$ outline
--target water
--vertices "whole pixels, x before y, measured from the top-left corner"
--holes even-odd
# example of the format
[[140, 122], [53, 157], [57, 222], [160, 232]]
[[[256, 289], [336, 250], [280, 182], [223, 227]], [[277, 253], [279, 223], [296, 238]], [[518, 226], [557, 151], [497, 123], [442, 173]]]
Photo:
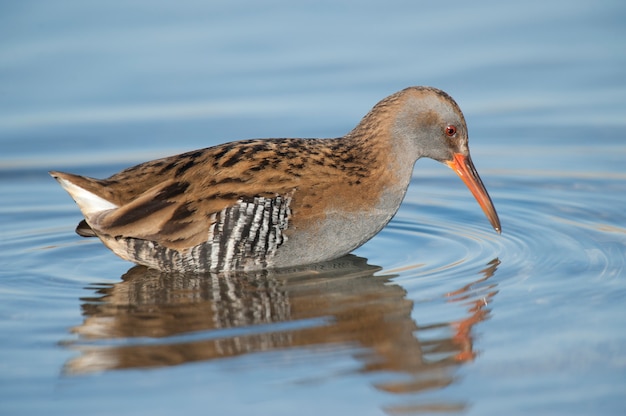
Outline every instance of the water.
[[[218, 414], [581, 414], [623, 414], [626, 410], [626, 334], [624, 325], [626, 289], [626, 149], [625, 6], [620, 2], [526, 2], [515, 5], [498, 2], [320, 2], [309, 5], [281, 2], [108, 2], [97, 5], [71, 1], [25, 2], [0, 5], [0, 315], [0, 414], [166, 414], [203, 411]], [[121, 261], [96, 241], [81, 239], [72, 232], [80, 216], [75, 204], [45, 172], [56, 169], [103, 177], [132, 164], [173, 153], [249, 137], [332, 137], [348, 132], [374, 103], [392, 92], [414, 84], [434, 85], [448, 91], [459, 102], [468, 120], [473, 158], [501, 217], [504, 233], [496, 235], [466, 188], [450, 170], [432, 161], [419, 160], [406, 201], [390, 225], [351, 256], [320, 268], [279, 273], [257, 273], [238, 279], [162, 275]]]

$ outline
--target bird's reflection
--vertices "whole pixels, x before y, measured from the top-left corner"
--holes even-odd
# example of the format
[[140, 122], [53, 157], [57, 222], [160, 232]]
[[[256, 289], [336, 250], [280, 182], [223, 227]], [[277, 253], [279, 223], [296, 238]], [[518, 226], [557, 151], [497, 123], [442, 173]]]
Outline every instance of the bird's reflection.
[[[382, 268], [366, 264], [366, 259], [350, 255], [335, 261], [296, 269], [231, 275], [211, 274], [197, 276], [166, 274], [139, 266], [130, 269], [118, 284], [94, 286], [96, 297], [83, 299], [84, 323], [72, 329], [80, 338], [69, 345], [81, 354], [66, 364], [65, 372], [73, 374], [118, 369], [168, 366], [197, 361], [212, 360], [278, 349], [318, 346], [354, 346], [353, 353], [362, 364], [360, 371], [369, 373], [394, 374], [399, 376], [376, 384], [377, 389], [395, 393], [415, 392], [445, 386], [453, 381], [453, 368], [460, 363], [473, 359], [472, 326], [488, 317], [488, 303], [495, 292], [495, 285], [486, 282], [494, 273], [499, 263], [497, 259], [489, 263], [478, 280], [446, 295], [447, 300], [466, 304], [467, 314], [462, 320], [420, 326], [412, 319], [413, 301], [407, 299], [407, 292], [392, 280], [393, 275], [374, 275]], [[445, 336], [420, 340], [420, 332], [447, 329]]]

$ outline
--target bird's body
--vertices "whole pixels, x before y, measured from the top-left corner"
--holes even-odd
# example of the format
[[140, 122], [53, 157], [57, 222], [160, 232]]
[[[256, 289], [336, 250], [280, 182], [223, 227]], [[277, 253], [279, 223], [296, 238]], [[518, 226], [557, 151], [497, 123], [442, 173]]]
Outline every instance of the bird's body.
[[357, 248], [381, 230], [398, 210], [410, 181], [414, 162], [421, 157], [430, 157], [453, 166], [458, 154], [469, 164], [464, 168], [486, 198], [481, 204], [498, 232], [497, 215], [469, 159], [465, 121], [456, 103], [443, 91], [426, 87], [411, 87], [395, 94], [378, 103], [349, 134], [337, 139], [262, 139], [233, 142], [148, 162], [126, 169], [104, 180], [57, 172], [50, 172], [78, 203], [87, 221], [79, 225], [77, 232], [84, 236], [96, 235], [121, 258], [165, 271], [204, 272], [288, 267], [334, 259]]

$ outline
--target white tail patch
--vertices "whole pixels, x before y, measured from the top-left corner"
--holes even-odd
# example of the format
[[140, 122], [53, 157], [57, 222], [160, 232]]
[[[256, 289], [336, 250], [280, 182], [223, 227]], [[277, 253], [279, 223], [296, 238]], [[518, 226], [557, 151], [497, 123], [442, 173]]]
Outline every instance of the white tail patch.
[[84, 189], [61, 177], [55, 177], [61, 185], [72, 197], [78, 205], [82, 213], [87, 217], [102, 211], [114, 209], [118, 208], [118, 206]]

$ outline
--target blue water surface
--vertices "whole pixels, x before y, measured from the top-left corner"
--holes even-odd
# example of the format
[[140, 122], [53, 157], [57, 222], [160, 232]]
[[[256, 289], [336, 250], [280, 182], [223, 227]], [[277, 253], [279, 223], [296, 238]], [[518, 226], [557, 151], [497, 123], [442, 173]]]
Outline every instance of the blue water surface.
[[[527, 415], [626, 415], [626, 138], [626, 5], [620, 1], [434, 2], [418, 1], [225, 2], [83, 1], [60, 0], [53, 2], [20, 1], [0, 4], [0, 415], [76, 414], [109, 415], [204, 413], [231, 415], [408, 414]], [[474, 199], [454, 173], [434, 161], [420, 160], [401, 210], [385, 229], [351, 256], [320, 268], [237, 278], [167, 276], [125, 263], [96, 241], [79, 238], [73, 231], [81, 216], [74, 203], [46, 172], [54, 168], [102, 178], [134, 163], [231, 140], [259, 137], [336, 137], [347, 133], [378, 100], [409, 85], [431, 85], [448, 91], [463, 109], [469, 126], [472, 157], [502, 219], [503, 235], [494, 233]]]

